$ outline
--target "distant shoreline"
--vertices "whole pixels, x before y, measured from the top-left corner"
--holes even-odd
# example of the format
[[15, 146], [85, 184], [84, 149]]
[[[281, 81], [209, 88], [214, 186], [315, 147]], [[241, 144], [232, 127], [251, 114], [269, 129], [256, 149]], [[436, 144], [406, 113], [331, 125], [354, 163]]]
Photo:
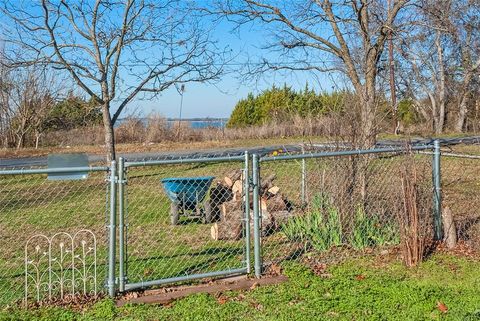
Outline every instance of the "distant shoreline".
[[181, 118], [183, 119], [175, 118], [167, 118], [167, 121], [204, 121], [225, 121], [225, 122], [229, 120], [229, 118]]
[[[229, 118], [212, 118], [208, 117], [206, 118], [181, 118], [183, 119], [175, 118], [166, 118], [167, 121], [203, 121], [207, 122], [208, 121], [221, 121], [228, 122]], [[129, 119], [127, 118], [119, 118], [118, 121], [121, 122], [122, 122]], [[149, 118], [145, 117], [139, 117], [135, 119], [146, 120]]]
[[[198, 128], [196, 129], [203, 128], [211, 127], [220, 128], [224, 128], [229, 119], [230, 118], [181, 118], [183, 119], [175, 118], [166, 118], [166, 120], [169, 125], [176, 122], [190, 123], [192, 128]], [[120, 118], [115, 126], [116, 128], [125, 121], [132, 118]], [[138, 117], [137, 119], [144, 123], [148, 121], [148, 117]]]

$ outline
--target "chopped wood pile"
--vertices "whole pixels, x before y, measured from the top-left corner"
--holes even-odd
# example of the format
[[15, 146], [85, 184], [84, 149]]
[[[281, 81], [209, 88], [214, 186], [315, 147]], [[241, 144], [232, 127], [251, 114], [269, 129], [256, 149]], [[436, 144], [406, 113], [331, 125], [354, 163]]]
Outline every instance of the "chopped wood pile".
[[[214, 216], [219, 219], [211, 228], [211, 237], [215, 240], [237, 240], [242, 237], [244, 217], [244, 182], [242, 170], [235, 170], [227, 174], [222, 181], [218, 181], [216, 186], [210, 191], [210, 198], [211, 206]], [[277, 231], [284, 222], [294, 215], [292, 205], [285, 196], [280, 193], [280, 188], [272, 183], [276, 177], [273, 173], [260, 181], [260, 197], [261, 223], [262, 235], [267, 235]], [[250, 223], [252, 229], [253, 227], [253, 196], [250, 190]]]

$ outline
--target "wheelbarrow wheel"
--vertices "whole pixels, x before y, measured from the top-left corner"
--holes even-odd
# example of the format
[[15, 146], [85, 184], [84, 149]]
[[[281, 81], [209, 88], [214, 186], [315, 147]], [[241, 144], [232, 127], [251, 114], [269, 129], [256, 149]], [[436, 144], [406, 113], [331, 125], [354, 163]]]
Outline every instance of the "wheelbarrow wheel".
[[212, 206], [210, 202], [211, 201], [207, 201], [204, 206], [204, 223], [207, 224], [211, 223], [212, 221], [213, 215]]
[[171, 206], [170, 210], [171, 222], [172, 225], [177, 225], [179, 220], [179, 205], [172, 203]]

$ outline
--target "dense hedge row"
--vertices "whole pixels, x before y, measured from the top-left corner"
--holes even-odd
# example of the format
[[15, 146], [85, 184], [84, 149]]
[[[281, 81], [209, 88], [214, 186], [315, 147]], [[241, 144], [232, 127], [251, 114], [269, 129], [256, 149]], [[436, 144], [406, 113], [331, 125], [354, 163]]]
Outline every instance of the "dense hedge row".
[[[283, 88], [275, 87], [264, 91], [257, 95], [250, 93], [246, 98], [239, 101], [236, 105], [230, 117], [227, 127], [232, 128], [241, 128], [256, 125], [262, 125], [270, 123], [272, 121], [288, 121], [292, 119], [292, 116], [299, 116], [303, 118], [310, 117], [316, 117], [324, 115], [336, 116], [347, 108], [352, 108], [355, 103], [355, 97], [350, 93], [346, 91], [337, 91], [330, 93], [317, 93], [306, 85], [305, 89], [296, 91], [284, 84]], [[421, 117], [416, 110], [414, 103], [410, 100], [404, 99], [399, 101], [398, 106], [398, 118], [403, 126], [410, 126], [418, 123], [422, 121]], [[386, 98], [380, 100], [378, 110], [381, 120], [389, 124], [391, 123], [392, 115], [392, 109]]]
[[263, 124], [271, 120], [284, 120], [288, 119], [293, 115], [299, 115], [303, 117], [307, 117], [313, 115], [320, 115], [335, 111], [342, 111], [345, 96], [348, 94], [344, 92], [322, 93], [318, 94], [306, 85], [305, 89], [297, 91], [285, 85], [283, 88], [273, 87], [257, 95], [249, 94], [246, 98], [239, 101], [235, 107], [227, 124], [227, 127], [232, 128]]

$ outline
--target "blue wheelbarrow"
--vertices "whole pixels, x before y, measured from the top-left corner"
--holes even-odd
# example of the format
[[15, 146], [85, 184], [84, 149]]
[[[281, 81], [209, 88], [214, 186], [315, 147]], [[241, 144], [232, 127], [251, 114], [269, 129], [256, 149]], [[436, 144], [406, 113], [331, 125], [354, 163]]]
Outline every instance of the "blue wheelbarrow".
[[210, 223], [212, 220], [212, 210], [209, 202], [202, 204], [214, 178], [213, 176], [208, 176], [206, 177], [195, 177], [173, 178], [166, 178], [161, 180], [165, 191], [172, 203], [170, 208], [171, 224], [177, 226], [180, 215], [185, 215], [202, 219], [204, 223]]

